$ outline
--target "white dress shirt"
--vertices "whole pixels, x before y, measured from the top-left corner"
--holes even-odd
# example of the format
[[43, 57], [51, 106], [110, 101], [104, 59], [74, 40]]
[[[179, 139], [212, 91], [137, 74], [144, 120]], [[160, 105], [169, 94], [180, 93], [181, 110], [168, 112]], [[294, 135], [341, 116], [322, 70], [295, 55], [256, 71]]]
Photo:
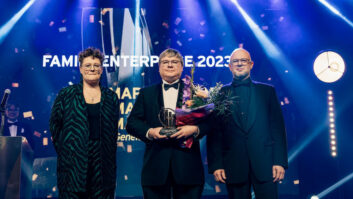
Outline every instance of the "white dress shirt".
[[[169, 88], [167, 91], [164, 89], [164, 85], [169, 83], [164, 80], [162, 80], [163, 82], [162, 86], [163, 98], [164, 108], [169, 108], [175, 111], [177, 103], [178, 95], [178, 89], [173, 88], [174, 87]], [[179, 82], [179, 79], [174, 82], [170, 84], [172, 84]], [[180, 85], [178, 85], [178, 88], [179, 88]]]

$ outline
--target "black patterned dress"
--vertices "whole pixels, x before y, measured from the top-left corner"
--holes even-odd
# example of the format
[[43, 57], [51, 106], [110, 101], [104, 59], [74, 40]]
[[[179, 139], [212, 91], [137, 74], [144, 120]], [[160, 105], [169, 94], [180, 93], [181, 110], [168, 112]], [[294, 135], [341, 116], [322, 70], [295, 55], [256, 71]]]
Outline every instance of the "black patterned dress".
[[89, 107], [85, 102], [83, 95], [82, 83], [67, 87], [60, 91], [54, 103], [50, 120], [50, 127], [53, 143], [58, 156], [57, 171], [59, 198], [114, 198], [116, 183], [116, 148], [117, 132], [119, 116], [119, 101], [115, 92], [101, 86], [101, 101], [98, 105], [93, 105], [92, 110], [95, 115], [93, 119], [98, 122], [91, 122], [89, 114], [91, 111]]

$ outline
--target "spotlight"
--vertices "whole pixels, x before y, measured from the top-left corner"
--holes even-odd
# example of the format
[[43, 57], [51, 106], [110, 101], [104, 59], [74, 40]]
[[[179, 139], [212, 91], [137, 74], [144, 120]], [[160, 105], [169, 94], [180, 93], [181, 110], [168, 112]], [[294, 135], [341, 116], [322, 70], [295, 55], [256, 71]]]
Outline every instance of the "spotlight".
[[12, 29], [14, 26], [23, 15], [31, 6], [34, 2], [36, 0], [30, 0], [26, 5], [11, 18], [7, 23], [2, 26], [1, 25], [0, 32], [0, 44], [1, 44]]
[[334, 99], [332, 98], [334, 97], [330, 96], [329, 95], [328, 100], [332, 101]]
[[333, 13], [338, 16], [348, 24], [352, 27], [353, 27], [353, 22], [348, 19], [333, 6], [330, 4], [325, 0], [317, 0], [325, 6]]
[[310, 199], [319, 199], [319, 197], [315, 195], [313, 195], [313, 197], [312, 195]]
[[332, 140], [331, 143], [332, 145], [336, 145], [336, 141]]
[[[353, 178], [353, 172], [349, 174], [337, 182], [321, 192], [317, 196], [321, 198], [325, 197], [327, 195], [338, 188], [345, 183]], [[334, 156], [338, 155], [335, 152], [335, 155], [331, 154]]]
[[328, 104], [331, 106], [333, 106], [333, 102], [331, 100]]

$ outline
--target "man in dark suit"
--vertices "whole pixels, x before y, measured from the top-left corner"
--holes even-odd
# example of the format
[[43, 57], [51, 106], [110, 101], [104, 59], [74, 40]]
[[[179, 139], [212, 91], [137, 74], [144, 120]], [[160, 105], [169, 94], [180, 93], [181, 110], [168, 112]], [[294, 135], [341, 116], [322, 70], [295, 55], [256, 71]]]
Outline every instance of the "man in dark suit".
[[33, 150], [34, 150], [34, 146], [33, 133], [28, 125], [18, 120], [20, 111], [18, 106], [17, 105], [8, 103], [5, 112], [6, 118], [4, 126], [4, 130], [3, 135], [6, 136], [13, 136], [11, 137], [18, 136], [22, 136], [26, 138], [28, 142], [32, 149]]
[[[146, 146], [144, 157], [141, 179], [144, 197], [146, 199], [169, 199], [172, 197], [175, 199], [193, 199], [200, 198], [203, 190], [204, 178], [203, 167], [200, 152], [199, 140], [205, 133], [206, 125], [187, 125], [178, 127], [178, 132], [169, 138], [159, 133], [163, 126], [157, 117], [162, 108], [168, 108], [174, 110], [182, 105], [183, 85], [180, 79], [183, 69], [183, 59], [181, 55], [177, 50], [172, 49], [168, 49], [161, 53], [159, 60], [159, 72], [162, 79], [162, 83], [141, 89], [140, 93], [128, 118], [126, 128], [127, 132], [145, 142]], [[181, 142], [193, 136], [194, 141], [191, 148], [181, 147]]]
[[217, 123], [213, 125], [218, 127], [208, 136], [207, 142], [209, 170], [214, 176], [215, 180], [226, 184], [229, 196], [229, 198], [246, 199], [251, 198], [250, 187], [253, 186], [256, 198], [265, 199], [274, 199], [278, 198], [277, 189], [277, 182], [284, 178], [285, 170], [288, 166], [286, 133], [281, 108], [276, 95], [274, 87], [260, 83], [251, 80], [250, 73], [254, 63], [251, 59], [249, 52], [244, 49], [240, 48], [233, 51], [230, 58], [229, 68], [233, 75], [233, 82], [229, 85], [225, 86], [221, 89], [221, 93], [233, 102], [230, 108], [231, 114], [224, 116], [215, 116]]

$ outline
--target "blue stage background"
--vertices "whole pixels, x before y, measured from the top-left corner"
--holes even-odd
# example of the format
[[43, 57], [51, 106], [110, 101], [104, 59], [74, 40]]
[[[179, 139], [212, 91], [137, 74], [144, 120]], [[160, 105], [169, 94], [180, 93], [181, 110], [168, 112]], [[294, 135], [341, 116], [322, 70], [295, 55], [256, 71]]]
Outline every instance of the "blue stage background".
[[[145, 56], [150, 60], [169, 47], [177, 49], [185, 56], [191, 56], [197, 64], [195, 78], [197, 83], [202, 84], [209, 88], [220, 82], [224, 84], [231, 82], [232, 77], [227, 66], [227, 57], [236, 47], [243, 47], [249, 51], [255, 64], [252, 73], [252, 79], [274, 85], [281, 103], [286, 124], [290, 162], [285, 179], [279, 186], [280, 198], [308, 198], [323, 191], [348, 176], [347, 181], [333, 187], [323, 198], [353, 198], [353, 175], [352, 146], [353, 76], [351, 68], [353, 61], [353, 25], [334, 14], [319, 1], [256, 0], [252, 1], [209, 0], [143, 1], [59, 1], [39, 0], [33, 1], [20, 0], [16, 1], [1, 1], [0, 16], [0, 37], [1, 57], [0, 92], [9, 87], [12, 91], [10, 102], [20, 105], [21, 111], [31, 115], [21, 120], [31, 125], [36, 143], [32, 192], [33, 198], [57, 197], [56, 178], [56, 153], [50, 140], [48, 121], [52, 104], [59, 90], [80, 80], [79, 70], [73, 63], [63, 64], [63, 60], [90, 46], [98, 47], [108, 56]], [[144, 147], [142, 142], [126, 135], [125, 122], [140, 88], [160, 82], [157, 63], [134, 67], [129, 63], [125, 66], [112, 66], [108, 60], [102, 80], [104, 85], [116, 91], [124, 103], [121, 107], [122, 118], [119, 129], [117, 160], [117, 197], [141, 197], [140, 176]], [[317, 79], [313, 71], [313, 63], [317, 55], [324, 50], [331, 50], [340, 54], [345, 61], [346, 70], [341, 79], [331, 84], [324, 83]], [[337, 157], [331, 157], [330, 146], [327, 95], [327, 90], [332, 90], [334, 95], [337, 144]], [[203, 195], [208, 198], [226, 195], [225, 187], [215, 182], [212, 175], [207, 174], [207, 163], [204, 137], [200, 144], [207, 176]], [[353, 2], [346, 0], [330, 1], [349, 20], [353, 20]], [[24, 13], [15, 20], [9, 20], [29, 2], [32, 3]], [[186, 66], [182, 75], [189, 74], [191, 68]], [[54, 60], [56, 55], [59, 62]]]

